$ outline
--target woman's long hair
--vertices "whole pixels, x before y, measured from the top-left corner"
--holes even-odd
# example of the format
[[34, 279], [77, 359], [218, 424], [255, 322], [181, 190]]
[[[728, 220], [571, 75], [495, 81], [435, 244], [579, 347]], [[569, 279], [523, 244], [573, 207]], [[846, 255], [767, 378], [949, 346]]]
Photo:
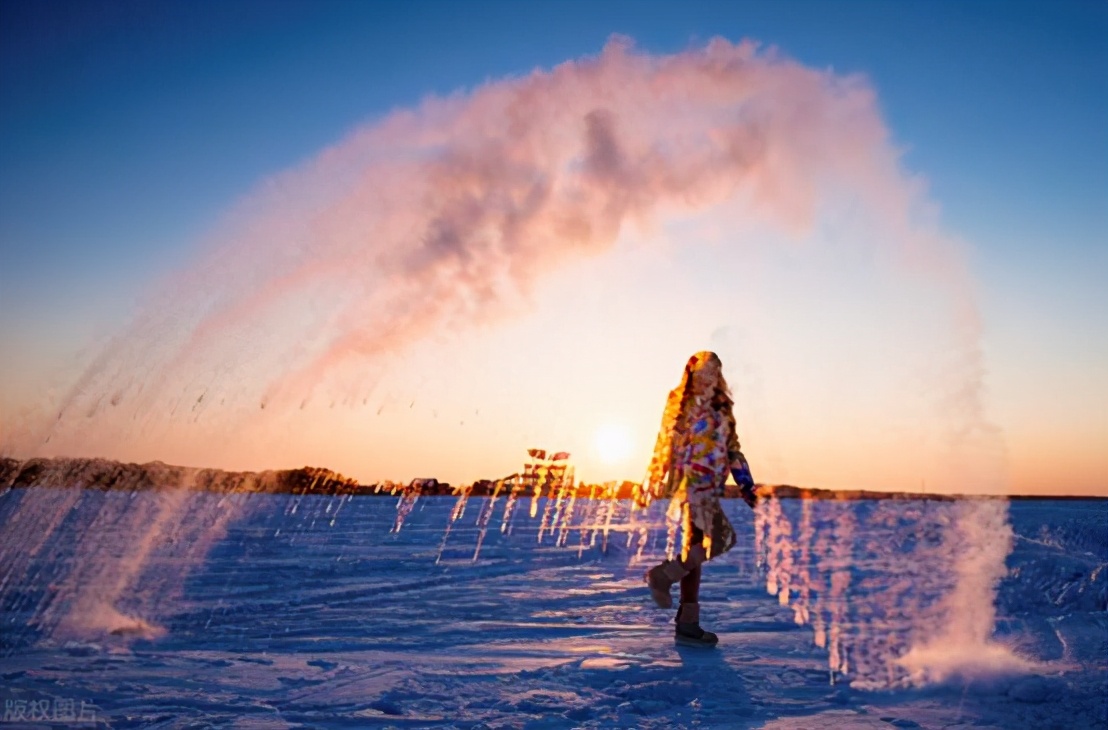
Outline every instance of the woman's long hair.
[[677, 461], [683, 452], [689, 431], [688, 422], [694, 393], [693, 382], [696, 372], [709, 362], [713, 362], [721, 368], [711, 396], [712, 407], [729, 423], [728, 453], [739, 451], [733, 412], [733, 398], [722, 373], [722, 364], [715, 352], [701, 351], [690, 357], [685, 366], [681, 382], [669, 395], [648, 473], [644, 491], [656, 498], [669, 498], [677, 488]]

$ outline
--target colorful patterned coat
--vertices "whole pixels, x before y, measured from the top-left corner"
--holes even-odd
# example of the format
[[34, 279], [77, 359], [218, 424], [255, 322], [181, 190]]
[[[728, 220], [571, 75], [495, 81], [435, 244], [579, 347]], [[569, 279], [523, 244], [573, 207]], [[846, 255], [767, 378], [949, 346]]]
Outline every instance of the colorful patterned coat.
[[682, 559], [687, 555], [694, 533], [700, 533], [709, 559], [729, 550], [735, 543], [734, 532], [721, 507], [720, 501], [729, 471], [733, 468], [747, 470], [745, 459], [741, 453], [730, 402], [708, 397], [684, 396], [684, 387], [679, 387], [669, 394], [648, 476], [646, 488], [652, 499], [671, 499], [667, 517], [681, 525], [683, 534]]

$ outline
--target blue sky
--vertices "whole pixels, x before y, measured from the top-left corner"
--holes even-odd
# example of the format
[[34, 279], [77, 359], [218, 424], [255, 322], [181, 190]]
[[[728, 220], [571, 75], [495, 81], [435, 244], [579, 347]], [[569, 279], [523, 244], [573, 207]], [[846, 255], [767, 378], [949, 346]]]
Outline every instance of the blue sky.
[[[0, 8], [0, 337], [22, 351], [6, 359], [10, 368], [62, 357], [118, 323], [151, 277], [186, 260], [195, 241], [260, 180], [310, 157], [361, 123], [422, 99], [598, 52], [612, 32], [626, 34], [651, 53], [674, 52], [716, 36], [757, 39], [806, 65], [868, 76], [908, 169], [927, 178], [945, 228], [967, 241], [981, 292], [989, 364], [1001, 363], [992, 383], [1000, 394], [1050, 386], [1049, 378], [1075, 377], [1093, 387], [1092, 402], [1107, 405], [1108, 309], [1103, 292], [1108, 276], [1108, 7], [1105, 3], [976, 2], [470, 3], [310, 3], [306, 2], [144, 3], [8, 2]], [[1016, 422], [1046, 404], [1049, 420], [1066, 422], [1072, 403], [999, 405]], [[1099, 430], [1108, 416], [1087, 410], [1077, 417]]]

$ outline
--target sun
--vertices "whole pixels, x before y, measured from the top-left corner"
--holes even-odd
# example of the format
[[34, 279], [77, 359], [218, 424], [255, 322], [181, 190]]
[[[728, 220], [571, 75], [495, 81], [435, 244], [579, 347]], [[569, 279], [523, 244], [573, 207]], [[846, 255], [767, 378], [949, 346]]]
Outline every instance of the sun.
[[599, 426], [594, 435], [594, 448], [602, 462], [609, 465], [613, 465], [626, 462], [631, 452], [632, 446], [631, 436], [627, 428], [618, 424], [610, 423]]

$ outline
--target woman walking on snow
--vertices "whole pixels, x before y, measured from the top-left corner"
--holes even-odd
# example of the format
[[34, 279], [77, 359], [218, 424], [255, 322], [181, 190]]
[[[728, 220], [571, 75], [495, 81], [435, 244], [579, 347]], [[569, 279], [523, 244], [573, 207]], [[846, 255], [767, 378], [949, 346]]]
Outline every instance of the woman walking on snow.
[[669, 394], [644, 490], [647, 499], [671, 499], [667, 519], [681, 522], [683, 539], [680, 560], [667, 560], [649, 570], [644, 576], [655, 601], [662, 608], [672, 608], [671, 586], [680, 583], [680, 603], [676, 618], [675, 638], [680, 643], [713, 646], [719, 641], [716, 635], [699, 626], [699, 589], [702, 563], [726, 552], [735, 544], [734, 530], [719, 505], [729, 470], [740, 489], [744, 500], [753, 507], [755, 502], [754, 482], [737, 438], [731, 394], [723, 377], [721, 361], [715, 353], [705, 351], [693, 355], [687, 362], [681, 384]]

